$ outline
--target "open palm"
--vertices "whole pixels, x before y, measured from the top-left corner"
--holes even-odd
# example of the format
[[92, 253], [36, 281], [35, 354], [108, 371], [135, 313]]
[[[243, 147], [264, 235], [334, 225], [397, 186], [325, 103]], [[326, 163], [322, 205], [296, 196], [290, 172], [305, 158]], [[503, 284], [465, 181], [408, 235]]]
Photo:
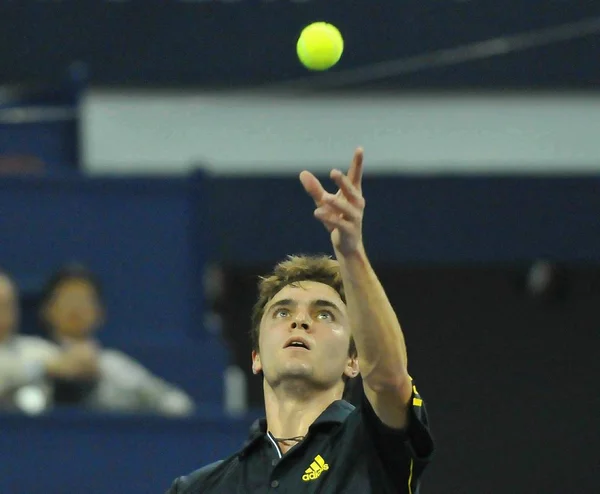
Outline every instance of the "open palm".
[[343, 174], [340, 170], [335, 169], [330, 172], [330, 177], [340, 189], [334, 194], [327, 192], [318, 179], [311, 172], [303, 171], [300, 175], [300, 180], [305, 190], [313, 199], [317, 207], [314, 212], [316, 218], [320, 220], [330, 233], [333, 246], [336, 251], [343, 255], [349, 255], [362, 247], [362, 223], [365, 205], [365, 200], [362, 194], [362, 182], [363, 152], [362, 148], [358, 148], [355, 153], [347, 175]]

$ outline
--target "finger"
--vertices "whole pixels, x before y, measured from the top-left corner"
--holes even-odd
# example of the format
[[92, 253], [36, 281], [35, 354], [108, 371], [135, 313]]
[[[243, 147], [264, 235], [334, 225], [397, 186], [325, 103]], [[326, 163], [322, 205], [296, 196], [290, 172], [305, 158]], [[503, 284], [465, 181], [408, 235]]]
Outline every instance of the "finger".
[[351, 203], [356, 206], [364, 207], [363, 200], [360, 192], [352, 183], [349, 177], [345, 176], [341, 171], [337, 170], [331, 170], [330, 176], [332, 179], [340, 189], [344, 197]]
[[318, 206], [321, 206], [323, 196], [328, 193], [323, 187], [318, 179], [311, 173], [307, 171], [302, 171], [299, 177], [302, 184], [305, 190], [313, 199]]
[[347, 220], [341, 215], [327, 210], [326, 208], [320, 207], [315, 210], [315, 217], [321, 221], [330, 232], [336, 228], [340, 229], [343, 233], [350, 233], [355, 230], [355, 226], [351, 221]]
[[322, 206], [314, 210], [314, 214], [315, 218], [319, 220], [325, 227], [330, 234], [336, 227], [332, 224], [328, 221], [333, 219], [333, 215], [327, 208]]
[[361, 214], [359, 209], [343, 198], [329, 194], [324, 197], [321, 208], [328, 210], [338, 215], [343, 215], [346, 220], [353, 222], [359, 219]]
[[362, 147], [356, 149], [354, 154], [353, 159], [348, 172], [348, 177], [350, 181], [359, 192], [362, 191], [362, 185], [363, 163], [364, 151]]

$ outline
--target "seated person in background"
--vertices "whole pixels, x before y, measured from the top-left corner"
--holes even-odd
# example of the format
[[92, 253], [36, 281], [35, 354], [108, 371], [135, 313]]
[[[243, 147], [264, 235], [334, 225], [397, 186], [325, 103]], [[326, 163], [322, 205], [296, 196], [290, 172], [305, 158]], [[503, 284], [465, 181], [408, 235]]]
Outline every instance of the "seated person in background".
[[[65, 352], [61, 352], [58, 346], [39, 337], [27, 336], [17, 334], [20, 317], [17, 288], [13, 280], [5, 273], [0, 270], [0, 409], [21, 410], [32, 412], [42, 412], [49, 403], [51, 397], [47, 379], [61, 378], [88, 379], [96, 373], [96, 365], [90, 358], [89, 352], [77, 345]], [[28, 400], [24, 402], [22, 391], [28, 389]]]
[[95, 379], [54, 379], [54, 398], [57, 403], [77, 403], [96, 410], [129, 412], [150, 412], [168, 415], [187, 415], [194, 411], [194, 403], [188, 395], [176, 387], [153, 375], [139, 363], [122, 352], [102, 348], [95, 338], [95, 333], [102, 323], [104, 318], [101, 287], [95, 276], [83, 266], [71, 265], [61, 269], [50, 278], [44, 291], [40, 313], [42, 321], [52, 339], [65, 350], [75, 345], [85, 345], [96, 360], [98, 372]]

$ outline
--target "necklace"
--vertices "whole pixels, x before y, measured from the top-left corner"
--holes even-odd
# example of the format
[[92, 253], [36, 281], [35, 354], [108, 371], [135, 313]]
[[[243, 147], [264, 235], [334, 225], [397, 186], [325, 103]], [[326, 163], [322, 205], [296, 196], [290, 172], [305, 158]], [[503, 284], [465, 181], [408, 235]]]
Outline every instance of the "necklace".
[[303, 440], [305, 436], [297, 436], [286, 438], [277, 438], [273, 436], [273, 439], [277, 442], [299, 442]]

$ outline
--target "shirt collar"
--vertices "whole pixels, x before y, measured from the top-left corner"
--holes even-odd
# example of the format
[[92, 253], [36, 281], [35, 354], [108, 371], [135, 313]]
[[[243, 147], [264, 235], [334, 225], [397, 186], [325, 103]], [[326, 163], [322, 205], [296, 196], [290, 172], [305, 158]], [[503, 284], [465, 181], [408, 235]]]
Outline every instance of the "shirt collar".
[[344, 400], [337, 400], [328, 406], [325, 410], [313, 423], [308, 429], [312, 429], [313, 427], [328, 423], [342, 423], [355, 408], [352, 404]]
[[[316, 419], [309, 428], [310, 431], [325, 424], [342, 424], [348, 416], [355, 408], [353, 405], [343, 400], [337, 400], [330, 404]], [[249, 449], [255, 445], [259, 439], [263, 438], [267, 432], [267, 423], [266, 418], [261, 418], [254, 421], [250, 428], [248, 438], [245, 443], [240, 454], [245, 455]]]

